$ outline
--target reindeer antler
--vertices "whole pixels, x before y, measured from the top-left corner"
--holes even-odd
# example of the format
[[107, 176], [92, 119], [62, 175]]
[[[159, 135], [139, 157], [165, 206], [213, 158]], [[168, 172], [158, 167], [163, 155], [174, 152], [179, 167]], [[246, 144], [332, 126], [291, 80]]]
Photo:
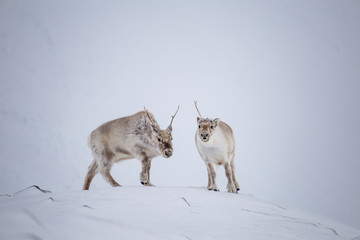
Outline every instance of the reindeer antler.
[[145, 107], [144, 105], [144, 109], [150, 121], [154, 127], [157, 127], [157, 125], [152, 119], [150, 116], [148, 111]]
[[197, 105], [197, 101], [194, 101], [195, 106], [200, 117], [201, 119], [202, 117], [198, 109]]
[[179, 104], [177, 110], [175, 113], [172, 117], [172, 119], [169, 126], [170, 128], [172, 125], [172, 121], [173, 123], [174, 118], [176, 115], [179, 109]]

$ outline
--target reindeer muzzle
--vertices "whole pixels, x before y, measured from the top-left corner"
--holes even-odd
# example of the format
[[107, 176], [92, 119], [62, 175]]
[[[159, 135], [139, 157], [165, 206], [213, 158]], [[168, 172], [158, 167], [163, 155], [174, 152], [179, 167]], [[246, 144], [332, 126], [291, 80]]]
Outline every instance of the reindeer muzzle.
[[173, 152], [172, 150], [165, 150], [165, 154], [166, 158], [168, 158], [172, 156]]
[[207, 133], [202, 133], [201, 132], [200, 137], [203, 142], [207, 142], [209, 139], [209, 134]]

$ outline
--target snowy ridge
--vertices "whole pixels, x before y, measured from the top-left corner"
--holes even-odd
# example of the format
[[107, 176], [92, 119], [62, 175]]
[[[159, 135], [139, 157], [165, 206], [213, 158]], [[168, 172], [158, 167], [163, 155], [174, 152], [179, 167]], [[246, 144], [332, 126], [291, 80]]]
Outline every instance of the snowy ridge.
[[280, 206], [260, 200], [248, 194], [231, 194], [223, 192], [209, 192], [205, 188], [177, 187], [126, 187], [56, 193], [44, 190], [37, 186], [32, 186], [12, 195], [0, 195], [0, 239], [168, 239], [284, 239], [354, 239], [359, 239], [360, 231], [344, 225], [336, 221], [319, 216], [312, 215], [292, 209], [286, 209]]

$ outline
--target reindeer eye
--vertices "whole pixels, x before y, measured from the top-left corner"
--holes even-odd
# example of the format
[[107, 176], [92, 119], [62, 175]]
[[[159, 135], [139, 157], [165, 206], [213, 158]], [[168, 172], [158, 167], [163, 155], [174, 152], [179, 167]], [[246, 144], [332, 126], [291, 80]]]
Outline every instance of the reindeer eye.
[[159, 138], [157, 138], [160, 143], [161, 139]]
[[211, 129], [213, 129], [213, 126], [211, 126]]

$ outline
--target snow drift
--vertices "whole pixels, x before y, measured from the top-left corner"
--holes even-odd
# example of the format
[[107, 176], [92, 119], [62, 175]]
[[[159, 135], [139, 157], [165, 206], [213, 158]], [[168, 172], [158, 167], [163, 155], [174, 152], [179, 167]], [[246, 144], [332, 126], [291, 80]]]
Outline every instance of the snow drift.
[[45, 239], [49, 240], [56, 239], [176, 239], [202, 239], [283, 240], [288, 239], [297, 240], [303, 239], [330, 240], [355, 239], [360, 235], [360, 231], [349, 227], [333, 220], [292, 209], [286, 209], [275, 204], [260, 200], [248, 194], [234, 194], [208, 191], [204, 188], [178, 187], [124, 187], [56, 193], [44, 190], [35, 185], [10, 195], [0, 195], [0, 239]]

